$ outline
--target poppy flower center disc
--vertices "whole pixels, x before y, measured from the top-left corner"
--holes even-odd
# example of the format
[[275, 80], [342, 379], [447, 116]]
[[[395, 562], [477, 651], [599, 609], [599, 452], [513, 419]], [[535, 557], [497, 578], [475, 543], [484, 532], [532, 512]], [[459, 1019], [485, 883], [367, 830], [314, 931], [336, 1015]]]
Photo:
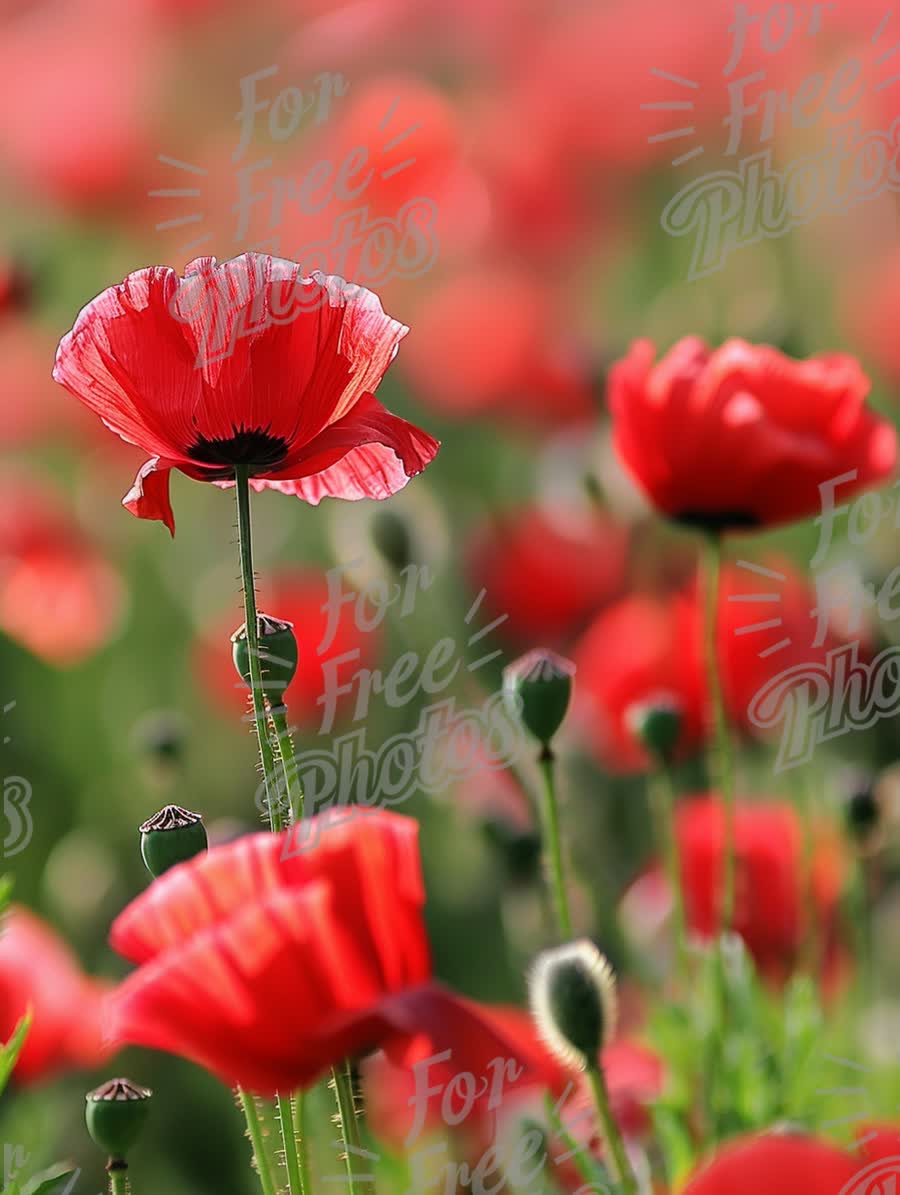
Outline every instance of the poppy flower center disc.
[[288, 444], [283, 437], [275, 436], [265, 429], [232, 428], [234, 433], [231, 437], [210, 439], [200, 436], [188, 451], [188, 457], [201, 464], [212, 467], [215, 477], [230, 478], [233, 474], [235, 466], [248, 466], [253, 473], [267, 473], [276, 468], [287, 456]]

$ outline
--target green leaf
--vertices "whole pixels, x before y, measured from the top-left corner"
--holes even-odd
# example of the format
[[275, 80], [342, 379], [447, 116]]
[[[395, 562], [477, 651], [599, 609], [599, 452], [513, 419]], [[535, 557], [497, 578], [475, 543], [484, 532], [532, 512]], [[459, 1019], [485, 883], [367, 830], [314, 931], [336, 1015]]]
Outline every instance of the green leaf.
[[686, 1181], [694, 1166], [695, 1158], [695, 1150], [690, 1129], [686, 1120], [665, 1106], [657, 1105], [652, 1108], [652, 1113], [655, 1135], [662, 1146], [669, 1187], [672, 1191], [679, 1190]]
[[0, 1050], [0, 1094], [4, 1090], [21, 1051], [23, 1047], [32, 1023], [32, 1015], [29, 1010], [18, 1023], [10, 1039]]
[[80, 1170], [76, 1170], [63, 1163], [52, 1167], [31, 1179], [22, 1190], [22, 1195], [67, 1195], [74, 1190], [76, 1180], [80, 1174]]
[[[0, 917], [7, 911], [10, 902], [14, 884], [14, 878], [12, 874], [7, 874], [0, 877]], [[1, 1195], [7, 1195], [4, 1191]]]

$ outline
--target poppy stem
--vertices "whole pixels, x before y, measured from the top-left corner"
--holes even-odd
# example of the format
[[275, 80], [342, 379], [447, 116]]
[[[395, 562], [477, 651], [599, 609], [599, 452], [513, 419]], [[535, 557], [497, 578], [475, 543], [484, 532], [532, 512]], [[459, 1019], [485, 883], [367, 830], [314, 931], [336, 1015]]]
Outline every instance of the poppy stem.
[[589, 1065], [586, 1074], [593, 1100], [601, 1125], [605, 1142], [610, 1155], [610, 1165], [614, 1179], [626, 1195], [638, 1195], [638, 1184], [627, 1155], [619, 1128], [612, 1114], [606, 1082], [602, 1069], [596, 1065]]
[[283, 826], [274, 757], [268, 734], [266, 705], [261, 670], [252, 545], [250, 510], [249, 470], [247, 466], [235, 466], [235, 487], [237, 502], [239, 545], [242, 587], [244, 603], [248, 659], [251, 683], [254, 723], [259, 746], [270, 826], [273, 832], [279, 832]]
[[[305, 1163], [301, 1169], [301, 1152], [298, 1148], [297, 1129], [292, 1098], [278, 1094], [277, 1101], [288, 1180], [289, 1195], [306, 1195], [308, 1189], [308, 1169]], [[302, 1110], [299, 1117], [302, 1121]]]
[[294, 748], [287, 717], [287, 706], [271, 707], [270, 714], [282, 768], [285, 788], [290, 804], [290, 821], [294, 822], [303, 819], [305, 811], [304, 805], [305, 799], [303, 785], [297, 766]]
[[687, 938], [687, 923], [680, 853], [676, 829], [676, 800], [675, 787], [670, 769], [665, 763], [660, 763], [656, 772], [651, 775], [649, 780], [651, 804], [653, 808], [654, 820], [660, 828], [667, 879], [672, 895], [677, 978], [686, 982], [689, 976]]
[[111, 1158], [106, 1167], [109, 1178], [109, 1187], [110, 1195], [131, 1195], [131, 1188], [128, 1176], [128, 1168], [126, 1163], [119, 1159]]
[[[278, 1095], [277, 1101], [281, 1132], [289, 1184], [289, 1195], [307, 1195], [311, 1191], [305, 1136], [305, 1095], [301, 1090], [294, 1099]], [[271, 706], [269, 712], [282, 773], [285, 795], [288, 800], [288, 824], [300, 819], [304, 816], [304, 792], [297, 767], [293, 744], [287, 719], [287, 706]]]
[[331, 1072], [346, 1155], [346, 1165], [350, 1195], [358, 1195], [362, 1181], [357, 1175], [358, 1160], [362, 1154], [350, 1066], [349, 1061], [341, 1065], [333, 1067]]
[[244, 1111], [254, 1155], [255, 1164], [263, 1195], [276, 1195], [276, 1185], [271, 1170], [271, 1166], [265, 1147], [262, 1125], [255, 1099], [252, 1095], [238, 1089], [239, 1098]]
[[552, 880], [558, 926], [563, 941], [570, 941], [573, 936], [571, 911], [566, 884], [559, 822], [555, 766], [556, 758], [551, 746], [545, 744], [537, 760], [543, 783], [544, 797], [542, 805], [547, 854]]
[[718, 651], [718, 613], [722, 552], [721, 538], [714, 533], [707, 536], [705, 562], [705, 653], [709, 694], [713, 717], [713, 742], [710, 762], [712, 775], [724, 805], [725, 823], [722, 900], [720, 924], [721, 932], [731, 931], [734, 916], [735, 894], [735, 821], [733, 767], [730, 738], [723, 696]]

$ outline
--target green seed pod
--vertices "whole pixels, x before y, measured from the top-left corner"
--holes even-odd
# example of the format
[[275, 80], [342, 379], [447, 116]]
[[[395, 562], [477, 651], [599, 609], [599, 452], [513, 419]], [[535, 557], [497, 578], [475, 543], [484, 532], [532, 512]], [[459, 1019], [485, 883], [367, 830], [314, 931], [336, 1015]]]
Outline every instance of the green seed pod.
[[[284, 692], [294, 678], [298, 662], [298, 647], [291, 623], [260, 613], [257, 618], [260, 668], [264, 696], [271, 706], [278, 707], [284, 704]], [[247, 685], [251, 686], [250, 658], [245, 623], [232, 636], [234, 664], [240, 677]]]
[[583, 939], [567, 945], [546, 951], [538, 956], [529, 979], [529, 989], [532, 1014], [542, 1037], [550, 1050], [564, 1065], [583, 1069], [597, 1067], [599, 1052], [614, 1034], [617, 1011], [615, 980], [609, 963], [590, 941]]
[[201, 815], [176, 805], [167, 805], [140, 826], [142, 856], [148, 870], [154, 877], [158, 877], [175, 865], [185, 861], [206, 850], [208, 846], [207, 834]]
[[137, 1086], [127, 1079], [120, 1078], [109, 1081], [86, 1095], [86, 1124], [92, 1139], [111, 1159], [124, 1160], [139, 1138], [148, 1115], [152, 1092], [148, 1089]]
[[643, 702], [630, 706], [626, 713], [626, 720], [632, 731], [651, 756], [664, 763], [672, 762], [679, 743], [684, 722], [683, 708], [680, 702], [670, 694], [660, 693]]
[[412, 562], [412, 541], [407, 521], [390, 509], [380, 509], [374, 514], [371, 525], [371, 536], [375, 547], [385, 562], [395, 571], [400, 572]]
[[529, 652], [504, 669], [504, 690], [509, 706], [526, 730], [545, 747], [549, 745], [562, 724], [570, 703], [575, 664], [549, 649], [540, 648]]

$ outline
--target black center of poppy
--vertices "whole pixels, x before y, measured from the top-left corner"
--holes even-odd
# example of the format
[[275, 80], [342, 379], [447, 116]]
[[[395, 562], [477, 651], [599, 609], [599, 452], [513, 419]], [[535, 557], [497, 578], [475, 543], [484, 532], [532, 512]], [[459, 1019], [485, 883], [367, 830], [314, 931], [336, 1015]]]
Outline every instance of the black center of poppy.
[[712, 533], [721, 533], [729, 530], [752, 529], [761, 525], [759, 519], [754, 513], [747, 511], [684, 511], [672, 516], [671, 520], [681, 525]]
[[271, 472], [287, 457], [288, 443], [283, 437], [275, 436], [267, 429], [247, 429], [243, 427], [233, 429], [233, 435], [226, 438], [209, 439], [201, 435], [188, 450], [188, 457], [206, 466], [211, 466], [214, 476], [224, 478], [232, 476], [235, 466], [248, 466], [251, 474]]

